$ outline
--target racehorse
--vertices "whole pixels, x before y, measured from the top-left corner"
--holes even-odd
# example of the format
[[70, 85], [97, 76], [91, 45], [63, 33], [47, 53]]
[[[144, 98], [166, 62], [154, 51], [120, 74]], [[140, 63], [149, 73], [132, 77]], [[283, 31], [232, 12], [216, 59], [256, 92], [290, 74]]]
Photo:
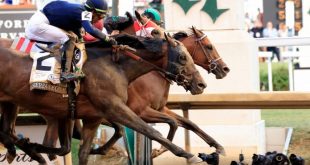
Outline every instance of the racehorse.
[[[145, 121], [149, 123], [167, 123], [170, 127], [167, 139], [172, 141], [178, 126], [184, 127], [186, 129], [193, 131], [212, 147], [213, 145], [219, 153], [225, 154], [224, 148], [211, 137], [202, 130], [194, 123], [187, 119], [178, 115], [166, 107], [168, 93], [170, 84], [156, 71], [151, 72], [142, 76], [129, 85], [128, 91], [129, 97], [127, 104], [133, 111]], [[219, 55], [216, 49], [204, 33], [194, 27], [190, 29], [192, 33], [189, 35], [183, 32], [179, 32], [174, 35], [174, 37], [182, 42], [190, 53], [195, 63], [216, 76], [217, 79], [224, 78], [229, 71], [229, 69]], [[136, 34], [134, 24], [135, 22], [130, 14], [126, 13], [128, 20], [125, 22], [119, 23], [110, 21], [104, 25], [111, 30], [119, 30], [121, 33]], [[140, 15], [139, 13], [135, 11], [136, 18], [141, 29], [152, 26], [156, 29], [163, 30], [149, 19]], [[159, 150], [153, 150], [152, 156], [155, 157], [166, 151], [166, 149], [162, 148]], [[103, 153], [107, 152], [106, 144], [105, 146], [92, 152], [94, 153]], [[148, 84], [154, 81], [158, 82], [155, 87]]]
[[[115, 125], [122, 124], [145, 135], [151, 139], [157, 141], [163, 145], [176, 155], [186, 158], [194, 163], [201, 160], [192, 154], [185, 151], [164, 138], [160, 133], [149, 126], [135, 114], [130, 109], [126, 104], [128, 98], [127, 93], [128, 84], [140, 76], [154, 69], [154, 67], [141, 62], [141, 58], [135, 57], [138, 61], [132, 60], [130, 57], [120, 56], [116, 63], [106, 54], [110, 54], [112, 48], [101, 48], [102, 44], [94, 43], [92, 47], [87, 48], [88, 59], [84, 66], [83, 70], [87, 77], [82, 81], [80, 93], [77, 98], [77, 118], [83, 119], [83, 139], [93, 139], [95, 133], [97, 128], [103, 119]], [[14, 109], [8, 109], [14, 105], [20, 105], [34, 112], [39, 113], [45, 116], [56, 118], [61, 121], [67, 118], [67, 99], [63, 99], [61, 95], [55, 93], [43, 91], [29, 91], [29, 79], [32, 61], [28, 56], [20, 57], [21, 53], [4, 48], [0, 48], [0, 102], [11, 106], [2, 107], [2, 111], [11, 114], [6, 116], [13, 116]], [[117, 39], [120, 44], [122, 39], [127, 44], [137, 48], [137, 54], [158, 67], [168, 69], [176, 77], [182, 77], [183, 86], [194, 94], [200, 94], [206, 86], [194, 65], [193, 61], [186, 49], [181, 43], [166, 36], [167, 42], [156, 39], [143, 39], [125, 35]], [[18, 141], [13, 135], [14, 131], [12, 127], [14, 120], [2, 120], [1, 123], [5, 123], [11, 127], [7, 128], [2, 124], [0, 140], [7, 139], [11, 139], [11, 142], [1, 141], [7, 146]], [[70, 123], [63, 125], [59, 121], [59, 133], [63, 132], [69, 134], [63, 137], [60, 133], [62, 146], [66, 141], [67, 143], [61, 155], [67, 154], [70, 149], [70, 144], [71, 140], [70, 133], [71, 127]], [[80, 164], [86, 164], [88, 155], [90, 148], [90, 142], [85, 141], [79, 150]], [[43, 151], [33, 147], [29, 144], [27, 149], [31, 152]], [[121, 50], [121, 54], [128, 54], [128, 51]], [[44, 160], [39, 160], [40, 163], [44, 163]], [[10, 72], [10, 76], [5, 75]]]
[[[212, 147], [215, 147], [217, 152], [220, 153], [225, 154], [224, 148], [211, 137], [202, 130], [193, 122], [183, 117], [178, 115], [166, 107], [167, 99], [170, 84], [160, 73], [153, 71], [140, 77], [130, 84], [128, 90], [128, 98], [127, 105], [140, 117], [145, 121], [149, 123], [165, 123], [169, 124], [170, 128], [167, 138], [172, 141], [178, 126], [183, 127], [194, 132], [204, 140], [208, 144]], [[176, 33], [174, 37], [181, 41], [189, 51], [195, 63], [202, 67], [210, 73], [214, 73], [217, 79], [224, 78], [229, 71], [229, 69], [226, 64], [222, 60], [213, 44], [209, 40], [205, 34], [193, 27], [191, 29], [192, 34], [188, 35], [187, 33], [181, 32]], [[122, 135], [123, 135], [122, 128], [116, 125], [112, 125], [103, 120], [103, 124], [112, 126], [115, 130], [115, 132], [111, 139], [103, 146], [91, 151], [92, 154], [105, 154]], [[133, 25], [134, 22], [130, 14], [126, 15], [130, 18], [124, 23], [108, 22], [114, 25], [106, 24], [105, 25], [109, 26], [110, 30], [118, 30], [122, 33], [136, 34]], [[54, 132], [52, 129], [57, 127], [51, 125], [56, 122], [49, 121], [51, 127], [47, 129], [47, 132], [43, 143], [52, 146], [51, 142], [56, 143], [56, 137], [49, 137], [50, 133], [48, 132]], [[153, 22], [141, 16], [136, 11], [136, 16], [142, 25], [146, 27], [147, 23], [151, 23]], [[158, 150], [153, 150], [152, 156], [155, 157], [166, 151], [165, 147]], [[56, 157], [50, 156], [51, 160]], [[159, 27], [154, 28], [159, 30]]]

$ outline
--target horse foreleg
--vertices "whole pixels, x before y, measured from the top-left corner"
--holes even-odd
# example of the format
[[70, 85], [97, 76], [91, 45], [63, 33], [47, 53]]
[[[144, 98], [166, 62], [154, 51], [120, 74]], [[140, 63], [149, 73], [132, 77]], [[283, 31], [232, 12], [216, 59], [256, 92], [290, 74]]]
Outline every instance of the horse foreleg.
[[82, 139], [83, 141], [81, 147], [80, 145], [79, 154], [79, 165], [86, 165], [88, 161], [88, 156], [90, 152], [92, 142], [98, 128], [101, 122], [101, 120], [83, 120]]
[[72, 138], [79, 140], [81, 140], [82, 136], [82, 127], [81, 120], [79, 119], [77, 119], [74, 124], [74, 126]]
[[[47, 126], [43, 142], [43, 145], [49, 147], [56, 147], [57, 142], [58, 138], [58, 134], [54, 132], [58, 132], [58, 120], [54, 118], [50, 117], [45, 117], [47, 124]], [[58, 157], [54, 154], [48, 154], [48, 159], [49, 157], [50, 161], [55, 161], [57, 158]]]
[[14, 159], [16, 156], [16, 151], [15, 147], [14, 142], [8, 135], [2, 132], [0, 132], [0, 142], [5, 146], [3, 147], [7, 148], [7, 159], [8, 163], [11, 163]]
[[184, 128], [192, 131], [204, 140], [210, 147], [214, 147], [216, 148], [216, 152], [220, 154], [225, 155], [225, 151], [222, 145], [221, 145], [214, 139], [209, 135], [207, 134], [202, 130], [194, 123], [188, 119], [185, 118], [173, 112], [169, 109], [166, 106], [164, 109], [164, 113], [165, 113], [170, 116], [176, 119], [178, 123], [178, 125]]
[[62, 152], [61, 152], [57, 155], [63, 156], [67, 154], [71, 151], [71, 145], [72, 135], [74, 123], [74, 121], [68, 118], [63, 118], [65, 119], [59, 119], [58, 122], [58, 129], [59, 139], [61, 147], [62, 148], [60, 148]]
[[[178, 127], [177, 122], [176, 120], [166, 114], [163, 113], [155, 110], [150, 107], [146, 107], [139, 116], [140, 117], [146, 122], [149, 123], [167, 123], [170, 127], [169, 132], [167, 136], [167, 139], [171, 141], [173, 140], [175, 134]], [[153, 149], [152, 152], [152, 157], [154, 158], [160, 155], [166, 151], [168, 150], [162, 146], [160, 149]]]
[[117, 103], [113, 103], [114, 107], [112, 107], [109, 111], [105, 113], [108, 119], [112, 122], [112, 121], [118, 123], [119, 123], [132, 129], [148, 137], [152, 140], [154, 140], [158, 142], [168, 149], [169, 150], [176, 155], [180, 157], [183, 157], [189, 160], [190, 163], [194, 163], [201, 162], [202, 160], [192, 154], [185, 151], [181, 148], [175, 145], [170, 141], [162, 136], [161, 133], [156, 130], [150, 126], [146, 123], [134, 113], [131, 109], [121, 102]]
[[104, 145], [99, 147], [99, 148], [91, 150], [90, 154], [98, 154], [105, 155], [113, 146], [117, 141], [119, 139], [124, 135], [124, 131], [122, 126], [118, 124], [114, 123], [110, 123], [107, 121], [103, 121], [101, 124], [113, 127], [115, 131], [113, 135]]

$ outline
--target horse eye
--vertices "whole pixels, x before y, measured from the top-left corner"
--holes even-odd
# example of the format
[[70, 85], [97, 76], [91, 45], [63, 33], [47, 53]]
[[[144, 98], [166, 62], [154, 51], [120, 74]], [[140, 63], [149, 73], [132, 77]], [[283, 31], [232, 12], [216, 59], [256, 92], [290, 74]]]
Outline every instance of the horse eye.
[[210, 44], [209, 43], [206, 47], [208, 48], [206, 49], [212, 50], [213, 48], [214, 47]]
[[185, 65], [187, 60], [187, 57], [184, 55], [180, 55], [179, 58], [179, 62], [183, 65]]

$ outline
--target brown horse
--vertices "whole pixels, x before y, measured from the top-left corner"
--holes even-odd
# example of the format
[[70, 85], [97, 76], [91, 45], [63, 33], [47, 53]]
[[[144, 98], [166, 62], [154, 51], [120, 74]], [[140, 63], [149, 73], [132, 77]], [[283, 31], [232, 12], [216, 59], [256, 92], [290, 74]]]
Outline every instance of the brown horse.
[[[169, 124], [170, 128], [167, 138], [172, 141], [178, 126], [184, 127], [186, 129], [193, 131], [212, 147], [215, 147], [217, 152], [224, 154], [225, 152], [223, 147], [191, 121], [183, 117], [178, 115], [166, 107], [167, 99], [170, 83], [163, 78], [158, 72], [154, 71], [142, 76], [129, 85], [128, 91], [129, 97], [127, 104], [135, 113], [145, 121], [149, 123], [165, 123]], [[212, 44], [204, 33], [193, 27], [191, 28], [192, 34], [189, 35], [183, 32], [177, 33], [173, 36], [182, 42], [190, 53], [195, 63], [196, 64], [202, 67], [209, 72], [215, 74], [217, 79], [224, 78], [229, 71], [229, 69], [220, 57], [216, 49]], [[104, 24], [110, 28], [116, 28], [110, 30], [119, 30], [122, 33], [136, 34], [133, 25], [134, 21], [132, 19], [131, 15], [127, 14], [128, 20], [124, 23], [111, 25]], [[140, 23], [141, 26], [147, 26], [148, 23], [152, 23], [152, 21], [142, 16], [137, 12], [135, 12], [137, 19]], [[91, 152], [94, 153], [103, 153], [107, 152], [107, 145], [106, 145]], [[159, 150], [154, 150], [153, 157], [155, 157], [166, 151], [166, 149], [162, 148]], [[156, 87], [154, 84], [150, 85], [151, 82], [157, 82]], [[163, 30], [158, 26], [154, 28]], [[113, 137], [111, 140], [116, 141]], [[151, 24], [155, 26], [155, 23]]]
[[[133, 129], [160, 143], [177, 155], [189, 159], [194, 162], [201, 161], [193, 155], [186, 152], [161, 136], [161, 134], [149, 126], [133, 113], [125, 103], [127, 102], [127, 91], [128, 83], [155, 68], [152, 66], [146, 65], [123, 56], [118, 61], [116, 65], [112, 60], [110, 56], [104, 56], [104, 54], [110, 54], [111, 49], [103, 49], [98, 46], [88, 47], [87, 51], [89, 58], [85, 64], [84, 71], [87, 76], [82, 82], [80, 94], [77, 99], [77, 117], [83, 119], [83, 139], [93, 139], [96, 130], [103, 118], [111, 123], [117, 125], [121, 124]], [[29, 92], [29, 78], [32, 62], [29, 57], [20, 57], [18, 52], [12, 51], [8, 49], [0, 48], [0, 100], [1, 102], [18, 104], [37, 113], [59, 119], [65, 119], [67, 116], [67, 100], [62, 98], [60, 95], [50, 92], [37, 91]], [[139, 48], [137, 54], [138, 54], [159, 67], [172, 69], [173, 74], [181, 74], [185, 80], [184, 87], [189, 90], [194, 94], [202, 93], [205, 86], [203, 81], [194, 66], [191, 58], [183, 45], [179, 42], [167, 37], [167, 43], [161, 40], [151, 39], [136, 39], [132, 37], [125, 36], [126, 44]], [[80, 160], [80, 164], [86, 164], [91, 142], [85, 140], [79, 151]], [[11, 129], [1, 128], [2, 133], [6, 134], [14, 131], [11, 126]], [[8, 106], [2, 109], [3, 112], [11, 112]], [[65, 132], [71, 132], [69, 123]], [[70, 143], [70, 136], [64, 138]], [[12, 126], [11, 120], [5, 122]], [[70, 146], [66, 146], [67, 148], [66, 152], [70, 151]], [[3, 129], [9, 130], [11, 132], [3, 132]], [[59, 125], [60, 129], [67, 125]], [[4, 75], [10, 72], [10, 77]], [[12, 142], [17, 141], [13, 137]], [[6, 136], [1, 133], [1, 137]], [[3, 137], [7, 139], [12, 137]], [[122, 37], [117, 38], [122, 40]], [[170, 62], [167, 63], [168, 58]], [[38, 150], [32, 151], [37, 152]]]
[[[128, 90], [128, 98], [127, 105], [140, 117], [145, 121], [149, 123], [165, 123], [169, 124], [170, 128], [167, 138], [172, 141], [178, 126], [184, 127], [186, 129], [193, 131], [212, 147], [215, 147], [217, 152], [220, 153], [225, 154], [224, 148], [211, 137], [202, 130], [194, 123], [189, 120], [178, 115], [166, 107], [168, 93], [170, 84], [160, 73], [154, 71], [140, 77], [130, 84]], [[174, 37], [181, 41], [189, 51], [195, 63], [199, 65], [209, 72], [215, 74], [218, 79], [225, 77], [229, 70], [227, 66], [223, 61], [215, 48], [204, 33], [193, 27], [191, 28], [192, 34], [188, 35], [187, 33], [181, 32], [175, 34]], [[116, 125], [112, 125], [103, 120], [102, 124], [111, 126], [115, 129], [115, 133], [109, 141], [103, 146], [91, 151], [92, 154], [105, 154], [123, 134], [122, 129]], [[110, 30], [120, 30], [121, 33], [135, 34], [132, 17], [128, 13], [129, 20], [124, 23], [111, 25], [109, 24], [104, 24], [109, 26]], [[58, 128], [52, 125], [56, 122], [49, 121], [50, 126], [47, 131], [44, 141], [45, 144], [52, 146], [51, 142], [55, 143], [57, 138], [58, 137], [49, 137], [54, 130], [51, 128]], [[140, 20], [142, 25], [146, 26], [146, 23], [151, 23], [151, 21], [141, 16], [136, 11], [136, 15], [139, 21]], [[155, 157], [166, 151], [165, 147], [158, 150], [154, 150], [153, 157]], [[54, 156], [50, 156], [51, 159], [55, 158]], [[159, 27], [155, 28], [159, 30]]]

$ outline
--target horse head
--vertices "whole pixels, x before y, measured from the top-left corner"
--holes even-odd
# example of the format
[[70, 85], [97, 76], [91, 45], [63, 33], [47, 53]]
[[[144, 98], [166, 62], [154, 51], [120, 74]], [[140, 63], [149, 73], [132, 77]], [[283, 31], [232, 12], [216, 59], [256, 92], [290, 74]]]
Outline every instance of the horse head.
[[[225, 77], [230, 70], [228, 66], [224, 62], [219, 55], [215, 47], [208, 38], [202, 31], [198, 30], [194, 27], [191, 28], [192, 34], [187, 36], [187, 33], [179, 32], [172, 36], [177, 39], [181, 41], [186, 47], [191, 54], [191, 55], [194, 60], [195, 64], [196, 64], [202, 67], [210, 73], [213, 73], [217, 79], [221, 79]], [[139, 12], [135, 11], [136, 18], [140, 25], [144, 27], [153, 27], [149, 35], [152, 35], [153, 37], [164, 38], [163, 34], [164, 30], [146, 17], [141, 15]], [[123, 29], [118, 28], [114, 30], [120, 30], [121, 33], [136, 34], [135, 29], [135, 25], [133, 21], [131, 24], [126, 24]], [[127, 16], [127, 20], [131, 20], [132, 16]], [[121, 23], [117, 24], [125, 25]], [[109, 22], [106, 23], [109, 24]]]
[[174, 38], [184, 43], [185, 44], [193, 59], [195, 63], [196, 64], [202, 67], [210, 73], [213, 73], [216, 77], [217, 79], [221, 79], [225, 77], [230, 70], [226, 64], [224, 62], [218, 53], [214, 45], [211, 43], [206, 34], [205, 35], [202, 31], [198, 30], [194, 27], [191, 28], [192, 34], [190, 35], [186, 34], [188, 33], [183, 32], [179, 32], [173, 35]]
[[115, 38], [119, 44], [123, 44], [128, 45], [136, 49], [138, 53], [143, 59], [151, 61], [155, 61], [154, 64], [164, 69], [163, 73], [164, 72], [168, 79], [175, 81], [179, 85], [183, 86], [187, 90], [188, 90], [193, 94], [198, 94], [202, 93], [206, 85], [203, 79], [195, 67], [193, 60], [187, 50], [182, 43], [174, 39], [168, 35], [165, 35], [166, 40], [158, 38], [148, 38], [135, 36], [124, 34], [116, 35]]
[[199, 94], [203, 92], [203, 90], [206, 86], [203, 79], [195, 67], [194, 62], [186, 48], [181, 42], [174, 39], [165, 33], [164, 34], [169, 46], [168, 59], [168, 65], [167, 67], [169, 72], [170, 72], [177, 76], [175, 77], [174, 81], [178, 83], [178, 85], [182, 85], [186, 90], [190, 90], [192, 94]]
[[[131, 29], [126, 29], [129, 27], [133, 24], [135, 20], [134, 19], [132, 15], [128, 12], [125, 13], [126, 17], [118, 16], [107, 17], [104, 21], [104, 26], [108, 33], [111, 34], [113, 30], [126, 31]], [[131, 32], [128, 33], [131, 34], [135, 32], [133, 31]]]

